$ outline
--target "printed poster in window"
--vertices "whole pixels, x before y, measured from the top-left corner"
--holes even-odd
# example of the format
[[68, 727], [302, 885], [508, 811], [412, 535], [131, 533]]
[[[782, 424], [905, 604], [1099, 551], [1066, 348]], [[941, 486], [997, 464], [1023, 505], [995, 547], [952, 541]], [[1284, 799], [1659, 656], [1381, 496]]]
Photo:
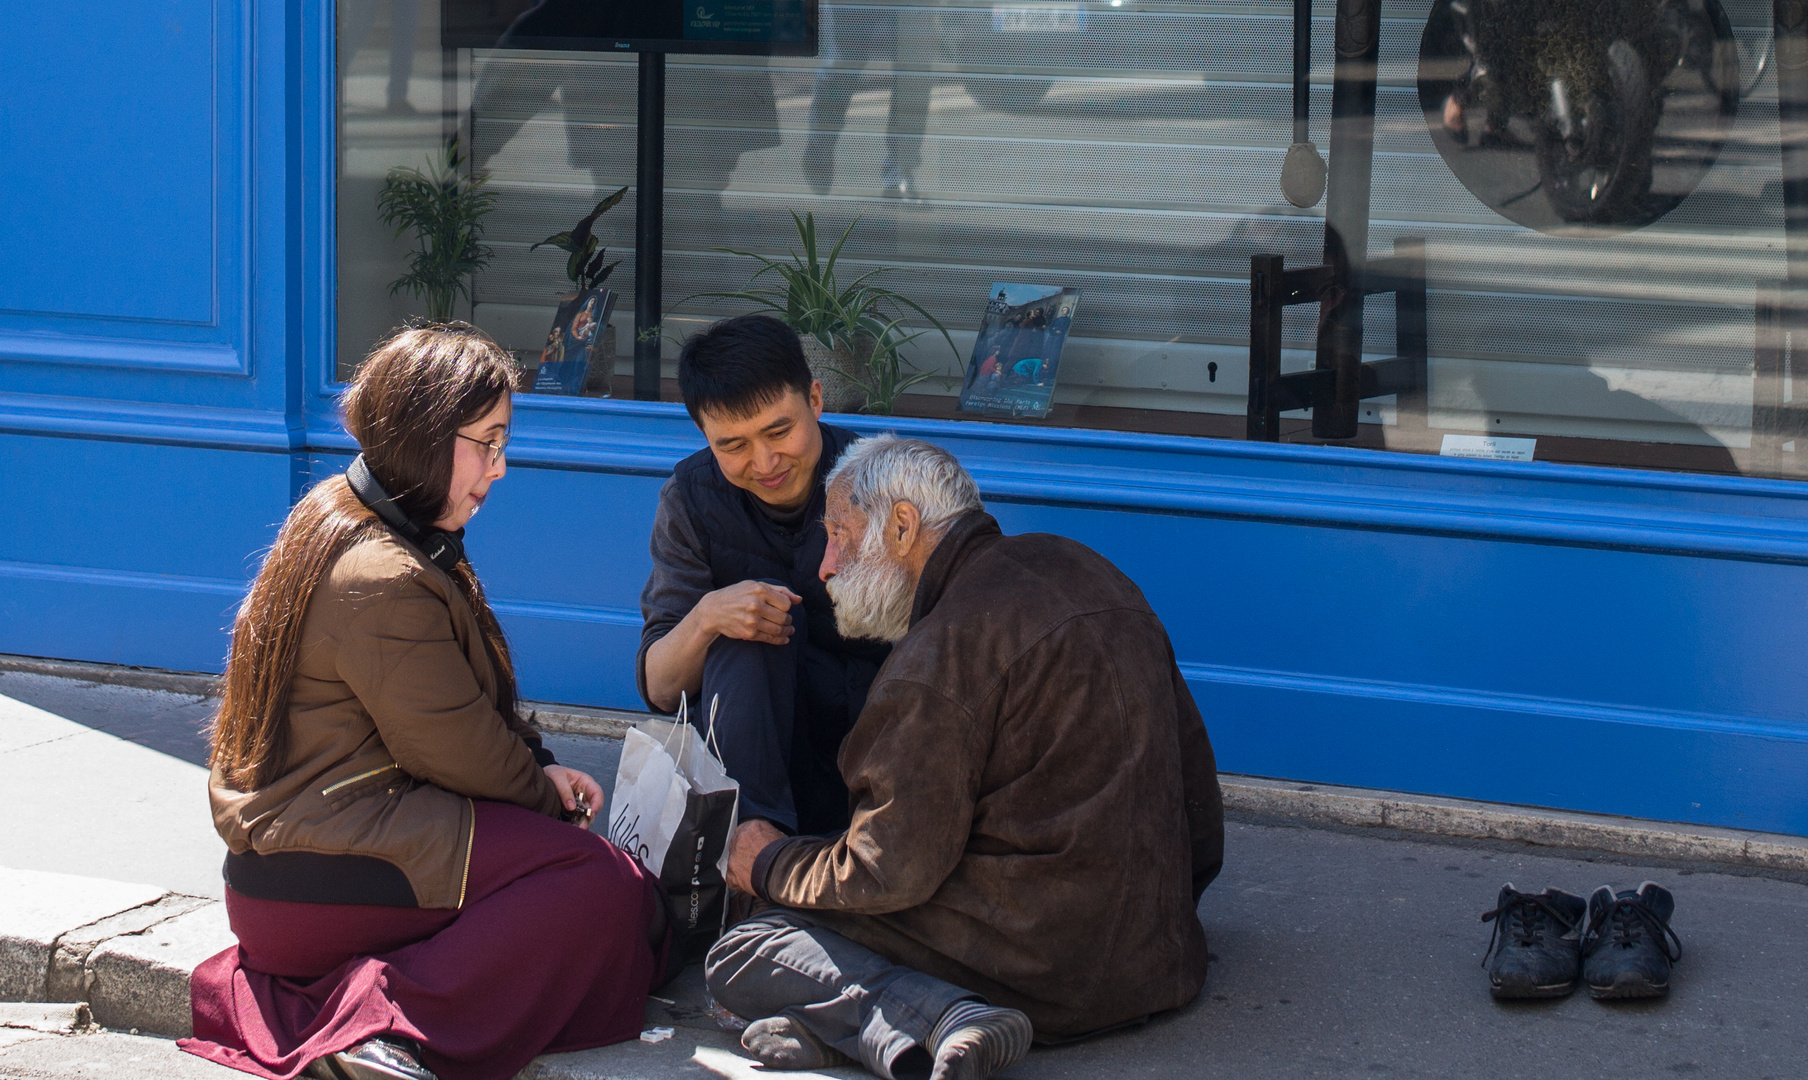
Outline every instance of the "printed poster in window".
[[994, 282], [960, 395], [959, 410], [993, 416], [1046, 418], [1058, 374], [1059, 359], [1079, 298], [1078, 288]]
[[532, 387], [532, 392], [571, 395], [580, 394], [593, 359], [601, 358], [604, 331], [613, 310], [617, 295], [604, 287], [585, 291], [561, 302], [547, 340]]

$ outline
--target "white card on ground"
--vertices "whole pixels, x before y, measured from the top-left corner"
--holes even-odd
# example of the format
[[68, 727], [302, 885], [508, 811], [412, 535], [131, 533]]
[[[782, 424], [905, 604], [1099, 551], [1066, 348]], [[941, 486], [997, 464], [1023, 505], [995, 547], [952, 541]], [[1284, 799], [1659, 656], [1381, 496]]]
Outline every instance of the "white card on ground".
[[1444, 434], [1439, 455], [1446, 456], [1488, 460], [1531, 462], [1534, 458], [1536, 439], [1452, 434]]

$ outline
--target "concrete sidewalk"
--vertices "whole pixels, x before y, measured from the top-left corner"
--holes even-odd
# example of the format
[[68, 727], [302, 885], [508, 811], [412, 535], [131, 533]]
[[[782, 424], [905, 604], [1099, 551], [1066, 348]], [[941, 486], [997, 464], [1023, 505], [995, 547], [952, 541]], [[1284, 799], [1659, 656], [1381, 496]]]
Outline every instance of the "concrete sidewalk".
[[205, 743], [201, 730], [211, 713], [211, 703], [201, 697], [118, 686], [91, 686], [35, 675], [0, 673], [0, 792], [4, 792], [4, 827], [0, 829], [0, 867], [70, 872], [157, 885], [169, 890], [217, 898], [222, 895], [220, 868], [223, 849], [213, 830], [206, 792]]
[[[1206, 990], [1192, 1006], [1143, 1027], [1062, 1049], [1036, 1051], [1011, 1077], [1056, 1079], [1124, 1075], [1173, 1078], [1407, 1076], [1639, 1076], [1668, 1073], [1749, 1078], [1796, 1076], [1807, 1058], [1808, 888], [1784, 868], [1559, 851], [1518, 841], [1416, 836], [1401, 829], [1423, 810], [1383, 812], [1378, 807], [1419, 805], [1409, 800], [1317, 790], [1306, 794], [1343, 800], [1341, 814], [1390, 828], [1304, 827], [1272, 812], [1230, 823], [1226, 869], [1199, 905], [1215, 959]], [[0, 694], [34, 697], [34, 707], [0, 701], [0, 779], [8, 820], [52, 821], [57, 842], [35, 843], [8, 828], [0, 864], [23, 856], [37, 873], [0, 872], [0, 997], [81, 996], [102, 1025], [177, 1033], [185, 1016], [187, 969], [232, 941], [209, 897], [167, 884], [207, 871], [216, 891], [219, 849], [205, 818], [183, 817], [181, 784], [198, 766], [168, 754], [142, 760], [98, 738], [90, 722], [132, 735], [131, 748], [150, 751], [156, 709], [187, 723], [177, 698], [122, 698], [74, 683], [26, 685], [0, 674]], [[1599, 884], [1634, 885], [1649, 876], [1671, 888], [1679, 900], [1675, 926], [1686, 947], [1669, 1000], [1604, 1006], [1583, 995], [1552, 1003], [1503, 1007], [1489, 999], [1480, 962], [1489, 929], [1478, 921], [1502, 882], [1583, 892]], [[648, 1008], [648, 1023], [678, 1028], [676, 1039], [538, 1059], [522, 1076], [555, 1080], [761, 1075], [710, 1015], [695, 969]], [[179, 1053], [170, 1040], [110, 1032], [62, 1035], [54, 1022], [14, 1028], [0, 1007], [0, 1077], [228, 1077], [239, 1075]], [[102, 843], [119, 824], [54, 784], [14, 787], [28, 769], [82, 777], [81, 786], [145, 793], [144, 815], [160, 824], [135, 836], [135, 843], [168, 842], [134, 857], [163, 872], [149, 887], [114, 884], [114, 851]], [[8, 727], [46, 724], [50, 705], [77, 728], [50, 742], [8, 739]], [[611, 741], [564, 733], [601, 763], [613, 753]], [[1450, 813], [1505, 814], [1504, 810], [1457, 805]], [[1745, 851], [1734, 833], [1713, 851]], [[11, 794], [21, 789], [50, 802], [30, 805]], [[1605, 826], [1582, 819], [1563, 829]]]

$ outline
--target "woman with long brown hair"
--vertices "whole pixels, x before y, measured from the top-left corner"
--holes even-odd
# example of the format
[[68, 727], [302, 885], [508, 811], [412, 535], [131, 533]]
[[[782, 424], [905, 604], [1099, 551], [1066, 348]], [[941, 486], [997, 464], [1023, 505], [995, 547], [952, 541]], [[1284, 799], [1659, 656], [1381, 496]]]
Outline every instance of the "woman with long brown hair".
[[638, 863], [582, 826], [603, 800], [593, 778], [557, 764], [519, 712], [509, 647], [461, 546], [464, 527], [505, 473], [513, 368], [505, 352], [477, 329], [452, 324], [405, 329], [379, 345], [344, 396], [345, 423], [363, 450], [345, 474], [321, 482], [296, 504], [245, 600], [235, 626], [212, 748], [210, 794], [216, 826], [227, 843], [226, 908], [239, 945], [205, 962], [193, 975], [194, 1033], [183, 1049], [264, 1078], [491, 1080], [512, 1076], [539, 1052], [599, 1046], [635, 1036], [669, 949], [659, 885]]

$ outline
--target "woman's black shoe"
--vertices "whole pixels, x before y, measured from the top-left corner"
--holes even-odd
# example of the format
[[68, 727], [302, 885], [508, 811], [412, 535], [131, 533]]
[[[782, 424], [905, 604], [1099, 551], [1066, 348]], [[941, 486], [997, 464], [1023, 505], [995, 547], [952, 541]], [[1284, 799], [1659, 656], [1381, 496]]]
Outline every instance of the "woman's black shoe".
[[1573, 992], [1580, 969], [1581, 932], [1588, 905], [1581, 897], [1551, 888], [1537, 894], [1518, 892], [1510, 882], [1501, 889], [1495, 909], [1481, 915], [1482, 921], [1496, 921], [1484, 963], [1488, 968], [1492, 996], [1501, 999], [1559, 998]]
[[308, 1075], [316, 1080], [438, 1080], [435, 1074], [421, 1063], [421, 1052], [417, 1043], [394, 1036], [372, 1038], [349, 1049], [316, 1060], [309, 1066]]
[[1671, 965], [1681, 958], [1681, 943], [1669, 925], [1675, 902], [1669, 891], [1648, 880], [1636, 890], [1616, 892], [1609, 886], [1601, 886], [1590, 896], [1584, 943], [1584, 976], [1595, 999], [1628, 999], [1660, 997], [1668, 993]]

